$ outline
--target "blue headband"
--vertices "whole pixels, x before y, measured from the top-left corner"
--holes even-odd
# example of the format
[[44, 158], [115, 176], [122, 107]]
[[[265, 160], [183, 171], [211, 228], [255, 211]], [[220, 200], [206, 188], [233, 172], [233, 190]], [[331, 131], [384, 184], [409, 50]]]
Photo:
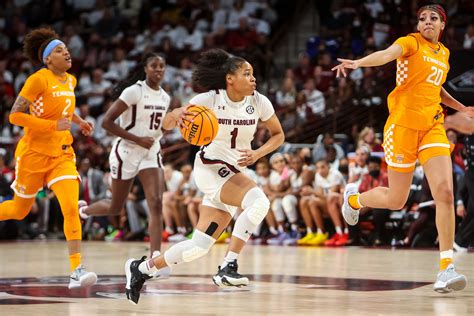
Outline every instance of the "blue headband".
[[55, 39], [48, 43], [48, 45], [44, 48], [42, 59], [43, 59], [43, 63], [46, 64], [46, 58], [50, 55], [54, 48], [61, 44], [64, 44], [61, 40], [57, 39]]

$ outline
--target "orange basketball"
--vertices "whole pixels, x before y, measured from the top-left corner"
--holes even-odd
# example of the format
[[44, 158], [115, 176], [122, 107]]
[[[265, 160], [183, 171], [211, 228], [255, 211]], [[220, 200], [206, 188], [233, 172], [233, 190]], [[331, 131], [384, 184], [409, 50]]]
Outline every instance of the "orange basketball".
[[201, 146], [209, 144], [214, 139], [217, 134], [219, 126], [217, 118], [214, 112], [210, 109], [204, 106], [192, 105], [186, 110], [193, 114], [188, 116], [189, 119], [194, 119], [193, 123], [185, 122], [188, 128], [181, 128], [181, 133], [184, 139], [189, 143], [193, 145]]

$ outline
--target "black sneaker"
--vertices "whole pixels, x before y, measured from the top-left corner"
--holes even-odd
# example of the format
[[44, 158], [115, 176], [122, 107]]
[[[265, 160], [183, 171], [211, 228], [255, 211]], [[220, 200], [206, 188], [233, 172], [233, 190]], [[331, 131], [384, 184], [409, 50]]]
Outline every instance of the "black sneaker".
[[233, 260], [235, 261], [228, 263], [223, 269], [219, 265], [218, 273], [213, 277], [213, 281], [217, 286], [222, 287], [229, 287], [234, 286], [236, 287], [247, 286], [249, 282], [248, 278], [243, 276], [237, 272], [238, 268], [237, 260]]
[[140, 260], [130, 259], [125, 263], [126, 283], [126, 294], [128, 301], [134, 304], [138, 303], [140, 295], [140, 291], [143, 286], [144, 282], [151, 277], [139, 271], [138, 266], [147, 258], [144, 255]]

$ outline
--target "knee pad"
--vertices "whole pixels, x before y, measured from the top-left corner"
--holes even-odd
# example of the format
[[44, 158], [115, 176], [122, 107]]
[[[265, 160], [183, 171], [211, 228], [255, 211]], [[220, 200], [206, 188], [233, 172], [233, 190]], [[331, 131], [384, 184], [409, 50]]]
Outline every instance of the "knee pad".
[[242, 201], [241, 206], [244, 210], [243, 215], [245, 213], [252, 224], [256, 225], [260, 224], [263, 220], [268, 212], [270, 206], [270, 202], [262, 190], [258, 187], [254, 187], [247, 192], [244, 197]]
[[251, 222], [255, 225], [257, 225], [261, 223], [267, 214], [270, 206], [270, 204], [269, 200], [265, 197], [266, 198], [260, 198], [256, 199], [253, 205], [246, 210], [247, 211], [247, 215], [250, 221]]
[[164, 253], [164, 258], [168, 266], [185, 262], [190, 262], [199, 258], [207, 254], [209, 250], [215, 242], [216, 240], [210, 236], [196, 229], [193, 234], [192, 239], [181, 242], [173, 246]]

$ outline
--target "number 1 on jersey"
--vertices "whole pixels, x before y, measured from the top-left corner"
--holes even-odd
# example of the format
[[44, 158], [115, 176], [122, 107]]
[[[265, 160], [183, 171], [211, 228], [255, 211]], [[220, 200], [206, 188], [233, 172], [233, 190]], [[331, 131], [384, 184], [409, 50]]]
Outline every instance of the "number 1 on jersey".
[[234, 128], [230, 133], [232, 137], [231, 140], [231, 149], [237, 148], [236, 147], [236, 140], [238, 133], [238, 128]]

